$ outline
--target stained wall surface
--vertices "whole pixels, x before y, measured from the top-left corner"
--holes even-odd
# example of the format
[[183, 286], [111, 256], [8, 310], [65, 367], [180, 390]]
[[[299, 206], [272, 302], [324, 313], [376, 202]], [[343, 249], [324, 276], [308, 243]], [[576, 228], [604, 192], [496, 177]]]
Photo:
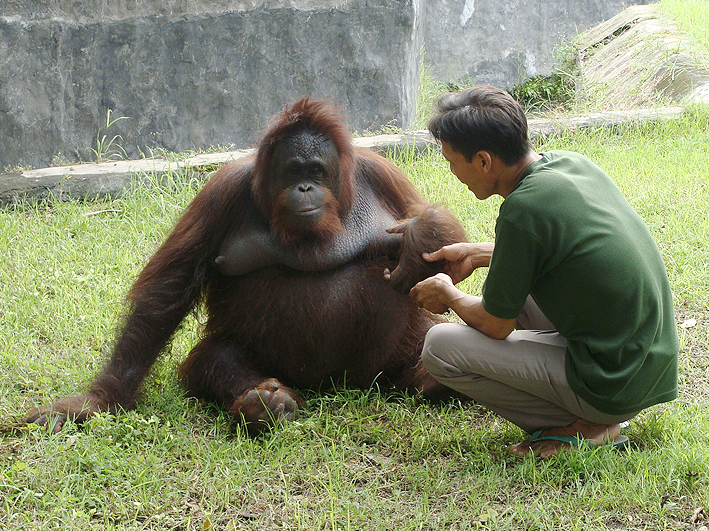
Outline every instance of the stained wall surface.
[[[113, 139], [132, 158], [159, 148], [177, 152], [223, 146], [251, 147], [268, 117], [302, 96], [330, 98], [341, 107], [354, 131], [377, 130], [389, 124], [407, 129], [415, 116], [419, 64], [423, 48], [437, 78], [450, 81], [461, 78], [510, 86], [525, 76], [551, 69], [550, 52], [560, 36], [572, 33], [577, 24], [590, 24], [614, 14], [623, 7], [618, 0], [328, 0], [86, 0], [1, 0], [0, 5], [0, 172], [7, 167], [48, 165], [94, 159], [98, 141]], [[122, 118], [105, 130], [108, 110], [112, 119]]]
[[521, 83], [530, 77], [549, 74], [557, 63], [557, 55], [566, 43], [577, 34], [611, 18], [630, 5], [647, 4], [647, 0], [453, 0], [435, 1], [431, 0], [424, 3], [423, 29], [427, 63], [434, 77], [449, 82], [467, 82], [486, 83], [509, 88]]

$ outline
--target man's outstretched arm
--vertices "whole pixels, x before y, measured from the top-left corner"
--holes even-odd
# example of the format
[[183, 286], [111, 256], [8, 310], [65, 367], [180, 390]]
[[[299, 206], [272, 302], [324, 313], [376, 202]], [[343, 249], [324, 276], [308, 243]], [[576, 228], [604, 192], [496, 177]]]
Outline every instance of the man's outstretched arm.
[[495, 339], [504, 339], [515, 329], [516, 319], [503, 319], [488, 313], [483, 307], [482, 298], [467, 294], [456, 288], [450, 276], [444, 273], [440, 273], [420, 282], [412, 288], [410, 295], [417, 301], [418, 305], [434, 313], [442, 313], [448, 309], [453, 311], [467, 324], [475, 328], [486, 335]]

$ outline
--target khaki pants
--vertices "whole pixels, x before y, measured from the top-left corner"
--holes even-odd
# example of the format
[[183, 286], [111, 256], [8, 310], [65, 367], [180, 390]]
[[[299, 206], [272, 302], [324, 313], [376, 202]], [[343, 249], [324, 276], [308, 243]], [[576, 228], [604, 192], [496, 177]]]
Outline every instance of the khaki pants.
[[504, 340], [494, 339], [465, 324], [445, 323], [434, 326], [427, 334], [422, 354], [423, 363], [434, 378], [443, 384], [469, 397], [530, 433], [541, 428], [566, 426], [581, 418], [598, 424], [616, 424], [632, 418], [636, 414], [608, 415], [595, 409], [574, 393], [569, 386], [565, 373], [566, 342], [542, 313], [529, 296], [517, 321], [517, 328]]

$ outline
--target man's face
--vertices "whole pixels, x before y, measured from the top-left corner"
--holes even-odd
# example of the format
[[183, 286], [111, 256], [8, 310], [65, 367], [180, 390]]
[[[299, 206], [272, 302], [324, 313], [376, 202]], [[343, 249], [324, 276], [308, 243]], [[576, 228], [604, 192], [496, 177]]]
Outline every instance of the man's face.
[[470, 191], [474, 193], [477, 198], [483, 200], [494, 194], [494, 183], [490, 171], [490, 164], [482, 157], [480, 152], [474, 155], [472, 161], [468, 161], [463, 154], [453, 149], [451, 145], [444, 141], [441, 141], [441, 151], [443, 155], [449, 162], [451, 172], [457, 177], [459, 181], [467, 186]]

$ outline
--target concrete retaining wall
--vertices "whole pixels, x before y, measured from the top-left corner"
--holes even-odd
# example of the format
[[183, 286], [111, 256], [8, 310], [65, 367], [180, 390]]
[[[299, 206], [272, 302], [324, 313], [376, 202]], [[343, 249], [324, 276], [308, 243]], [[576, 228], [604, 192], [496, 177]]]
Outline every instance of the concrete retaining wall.
[[648, 0], [459, 0], [431, 1], [424, 2], [424, 38], [427, 61], [434, 78], [445, 81], [486, 83], [507, 88], [520, 84], [530, 77], [549, 74], [557, 63], [556, 50], [576, 35], [615, 15], [630, 5], [647, 4]]
[[[577, 25], [601, 20], [622, 7], [620, 0], [553, 0], [541, 3], [530, 0], [247, 0], [1, 0], [0, 5], [0, 169], [21, 165], [37, 167], [94, 159], [97, 137], [116, 138], [130, 159], [153, 148], [181, 151], [217, 146], [249, 147], [268, 117], [303, 95], [330, 98], [343, 108], [354, 130], [378, 129], [390, 123], [406, 129], [414, 119], [420, 54], [423, 44], [439, 78], [447, 80], [463, 77], [510, 87], [522, 77], [550, 69], [552, 47]], [[126, 117], [104, 131], [108, 108], [112, 118]]]
[[159, 147], [175, 151], [222, 145], [250, 146], [266, 118], [303, 95], [330, 98], [344, 108], [354, 129], [374, 128], [391, 121], [407, 126], [415, 113], [415, 85], [420, 44], [418, 0], [375, 0], [339, 2], [279, 2], [279, 8], [267, 7], [275, 2], [207, 2], [207, 8], [196, 13], [195, 7], [204, 2], [122, 2], [118, 7], [103, 1], [41, 3], [44, 8], [30, 14], [18, 6], [11, 13], [3, 0], [0, 20], [0, 167], [17, 164], [48, 165], [59, 151], [68, 160], [94, 160], [90, 151], [110, 108], [114, 117], [127, 116], [108, 131], [108, 140], [118, 133], [129, 157], [137, 155], [137, 147]]

